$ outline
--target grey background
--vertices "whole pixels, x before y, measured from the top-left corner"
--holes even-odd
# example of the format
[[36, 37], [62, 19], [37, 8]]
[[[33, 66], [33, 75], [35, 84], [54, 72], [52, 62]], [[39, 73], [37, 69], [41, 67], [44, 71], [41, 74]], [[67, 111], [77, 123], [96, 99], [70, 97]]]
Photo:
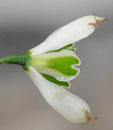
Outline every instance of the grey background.
[[113, 130], [113, 1], [111, 0], [57, 0], [0, 0], [0, 56], [1, 58], [8, 55], [19, 54], [24, 54], [28, 50], [42, 42], [49, 34], [58, 28], [80, 17], [91, 14], [95, 14], [99, 16], [108, 17], [109, 21], [101, 24], [97, 29], [94, 34], [87, 38], [83, 40], [76, 43], [77, 50], [76, 53], [80, 58], [82, 63], [80, 67], [81, 71], [80, 75], [76, 79], [71, 82], [72, 84], [70, 91], [87, 101], [90, 106], [91, 106], [93, 115], [100, 118], [96, 121], [92, 122], [88, 124], [80, 125], [73, 124], [69, 122], [61, 116], [48, 105], [33, 83], [28, 77], [20, 66], [12, 65], [0, 65], [0, 130], [101, 130]]

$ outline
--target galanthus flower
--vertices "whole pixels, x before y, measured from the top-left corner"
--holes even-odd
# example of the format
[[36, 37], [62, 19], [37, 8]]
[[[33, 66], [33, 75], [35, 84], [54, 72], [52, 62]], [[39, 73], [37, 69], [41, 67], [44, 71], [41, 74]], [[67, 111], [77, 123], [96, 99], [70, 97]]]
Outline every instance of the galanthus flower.
[[74, 123], [84, 123], [97, 119], [96, 117], [91, 117], [91, 110], [88, 104], [82, 99], [66, 90], [66, 88], [70, 88], [70, 84], [69, 81], [73, 79], [78, 75], [80, 71], [78, 67], [81, 63], [80, 59], [78, 57], [75, 53], [74, 43], [82, 39], [87, 37], [94, 32], [94, 31], [98, 25], [98, 22], [108, 20], [105, 18], [103, 18], [92, 15], [88, 16], [86, 16], [78, 19], [62, 27], [51, 34], [46, 40], [36, 47], [30, 50], [24, 55], [9, 56], [2, 59], [0, 61], [1, 65], [3, 63], [17, 64], [22, 65], [25, 71], [33, 81], [45, 99], [50, 105], [52, 107], [63, 116], [70, 121]]

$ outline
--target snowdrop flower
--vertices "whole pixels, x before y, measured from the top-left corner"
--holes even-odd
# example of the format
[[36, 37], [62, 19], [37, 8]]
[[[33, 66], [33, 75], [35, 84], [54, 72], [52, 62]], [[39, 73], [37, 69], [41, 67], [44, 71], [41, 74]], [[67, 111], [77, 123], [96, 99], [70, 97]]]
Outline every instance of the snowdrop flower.
[[96, 17], [98, 16], [90, 15], [92, 16], [87, 16], [83, 17], [64, 26], [54, 32], [42, 43], [36, 47], [28, 51], [26, 55], [23, 55], [9, 56], [0, 60], [0, 63], [21, 64], [26, 72], [36, 85], [39, 90], [42, 94], [46, 101], [58, 112], [63, 116], [70, 121], [74, 123], [85, 123], [96, 119], [96, 117], [91, 117], [91, 110], [89, 106], [84, 100], [77, 96], [67, 91], [65, 87], [70, 87], [70, 85], [69, 81], [73, 79], [78, 75], [80, 70], [77, 68], [80, 64], [80, 60], [74, 52], [75, 51], [74, 44], [76, 42], [82, 39], [87, 37], [94, 32], [94, 31], [98, 24], [98, 22], [107, 20], [106, 18]]

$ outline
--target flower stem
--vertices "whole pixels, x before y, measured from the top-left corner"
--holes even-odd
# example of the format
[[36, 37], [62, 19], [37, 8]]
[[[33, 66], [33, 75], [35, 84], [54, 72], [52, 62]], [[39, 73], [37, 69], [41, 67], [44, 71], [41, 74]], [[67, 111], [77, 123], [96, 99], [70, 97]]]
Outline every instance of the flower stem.
[[28, 68], [31, 63], [31, 57], [29, 53], [25, 54], [27, 55], [20, 55], [8, 56], [4, 58], [0, 59], [0, 64], [6, 63], [11, 64], [15, 64], [23, 66], [25, 70], [28, 70]]

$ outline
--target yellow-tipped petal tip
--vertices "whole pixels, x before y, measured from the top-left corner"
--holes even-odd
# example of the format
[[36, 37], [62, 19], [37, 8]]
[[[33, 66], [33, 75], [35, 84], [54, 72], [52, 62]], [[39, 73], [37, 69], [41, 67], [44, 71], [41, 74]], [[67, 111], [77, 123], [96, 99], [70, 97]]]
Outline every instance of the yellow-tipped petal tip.
[[93, 121], [98, 119], [98, 117], [91, 117], [90, 113], [86, 111], [85, 114], [86, 119], [86, 123]]
[[87, 23], [90, 25], [93, 25], [96, 29], [98, 27], [98, 23], [101, 22], [107, 21], [108, 19], [109, 18], [105, 18], [94, 16], [96, 21], [91, 23]]
[[99, 22], [108, 21], [108, 18], [104, 18], [95, 16], [96, 21]]

